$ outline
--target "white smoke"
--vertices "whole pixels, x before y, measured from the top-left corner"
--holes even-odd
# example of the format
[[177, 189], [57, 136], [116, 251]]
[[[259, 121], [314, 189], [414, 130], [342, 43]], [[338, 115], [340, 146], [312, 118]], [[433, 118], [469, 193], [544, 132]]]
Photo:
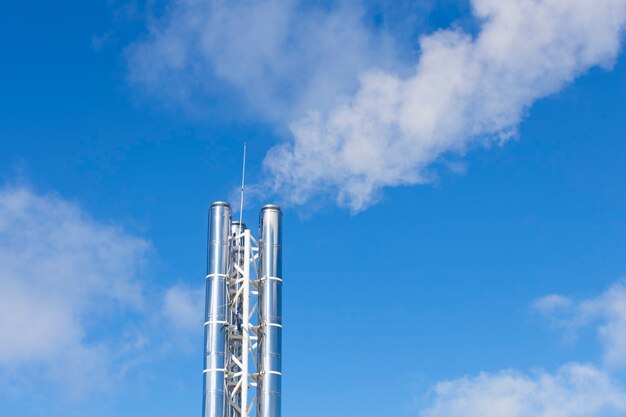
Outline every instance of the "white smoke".
[[315, 112], [291, 125], [293, 139], [270, 150], [264, 161], [275, 191], [281, 194], [287, 203], [302, 204], [318, 193], [331, 194], [339, 204], [357, 212], [374, 203], [384, 187], [427, 182], [430, 176], [429, 167], [451, 153], [462, 154], [474, 146], [505, 141], [514, 136], [526, 110], [537, 100], [554, 93], [594, 66], [610, 68], [619, 52], [626, 16], [626, 0], [472, 0], [473, 13], [482, 25], [476, 36], [455, 29], [441, 30], [420, 39], [421, 53], [412, 76], [406, 78], [381, 70], [373, 70], [363, 73], [358, 93], [330, 111]]

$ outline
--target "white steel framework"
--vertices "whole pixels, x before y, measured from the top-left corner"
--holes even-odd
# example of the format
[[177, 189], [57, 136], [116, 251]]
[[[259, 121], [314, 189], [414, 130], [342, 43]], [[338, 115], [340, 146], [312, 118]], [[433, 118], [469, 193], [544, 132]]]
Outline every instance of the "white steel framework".
[[231, 238], [232, 260], [228, 281], [227, 299], [229, 314], [227, 335], [226, 382], [226, 389], [228, 405], [227, 410], [227, 417], [249, 417], [256, 402], [256, 397], [250, 388], [256, 388], [258, 379], [257, 365], [258, 325], [252, 325], [258, 305], [258, 280], [252, 279], [251, 271], [258, 271], [259, 250], [257, 241], [250, 235], [250, 231], [241, 224], [234, 225], [235, 233]]

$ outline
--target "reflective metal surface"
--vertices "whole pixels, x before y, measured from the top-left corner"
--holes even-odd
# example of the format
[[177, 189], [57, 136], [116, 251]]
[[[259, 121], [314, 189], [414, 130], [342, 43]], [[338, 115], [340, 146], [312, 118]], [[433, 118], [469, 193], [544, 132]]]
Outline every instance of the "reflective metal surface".
[[211, 205], [209, 212], [208, 245], [206, 287], [205, 314], [205, 351], [203, 376], [204, 384], [203, 409], [203, 417], [224, 417], [226, 400], [225, 395], [225, 359], [227, 324], [227, 289], [226, 285], [230, 260], [229, 237], [231, 230], [231, 209], [229, 203], [217, 202]]
[[258, 362], [260, 370], [257, 389], [257, 417], [281, 417], [281, 389], [282, 369], [281, 365], [282, 345], [282, 214], [280, 208], [275, 205], [267, 205], [261, 210], [259, 226], [260, 232], [259, 250], [260, 254], [259, 275], [259, 321]]
[[[258, 243], [244, 224], [233, 220], [229, 203], [218, 202], [211, 205], [209, 212], [209, 226], [206, 289], [204, 380], [203, 417], [281, 417], [282, 291], [282, 213], [278, 206], [268, 205], [261, 210]], [[256, 387], [256, 396], [251, 390]]]

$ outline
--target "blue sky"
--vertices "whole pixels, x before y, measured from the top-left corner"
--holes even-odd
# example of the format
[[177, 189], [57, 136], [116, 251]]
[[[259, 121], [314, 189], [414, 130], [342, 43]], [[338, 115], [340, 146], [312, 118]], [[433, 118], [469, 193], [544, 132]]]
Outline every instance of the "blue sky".
[[626, 262], [626, 141], [626, 61], [622, 53], [626, 1], [601, 0], [591, 9], [584, 0], [395, 2], [195, 1], [175, 2], [39, 2], [1, 6], [0, 120], [0, 408], [10, 416], [160, 416], [201, 414], [202, 292], [206, 252], [206, 211], [211, 201], [232, 198], [239, 181], [242, 142], [248, 141], [248, 179], [251, 189], [245, 217], [254, 230], [258, 209], [264, 202], [281, 202], [284, 214], [284, 414], [301, 416], [598, 417], [626, 415]]

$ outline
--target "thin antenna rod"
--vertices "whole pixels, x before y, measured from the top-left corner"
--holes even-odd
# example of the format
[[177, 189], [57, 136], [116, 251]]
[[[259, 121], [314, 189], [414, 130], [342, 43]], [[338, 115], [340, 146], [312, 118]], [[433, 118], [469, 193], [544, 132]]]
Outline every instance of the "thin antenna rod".
[[240, 206], [240, 210], [239, 214], [240, 214], [239, 223], [241, 226], [242, 222], [243, 209], [244, 201], [244, 191], [245, 177], [246, 155], [246, 150], [247, 146], [245, 141], [244, 143], [243, 148], [243, 155], [242, 174], [241, 191]]

